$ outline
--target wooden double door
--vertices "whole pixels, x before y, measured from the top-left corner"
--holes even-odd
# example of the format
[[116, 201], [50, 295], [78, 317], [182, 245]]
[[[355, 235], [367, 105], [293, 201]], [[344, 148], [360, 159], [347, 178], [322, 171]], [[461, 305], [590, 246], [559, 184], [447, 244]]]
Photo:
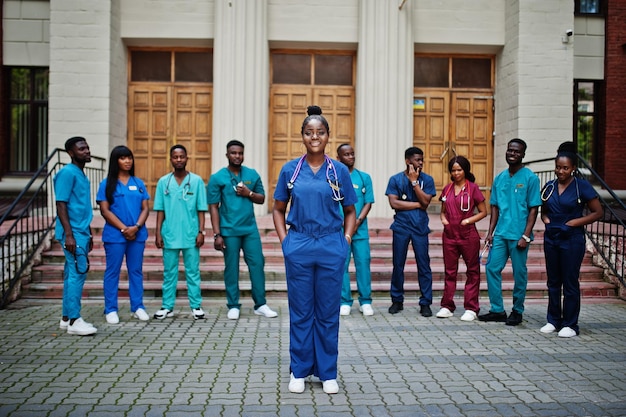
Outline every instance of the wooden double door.
[[139, 83], [129, 86], [128, 123], [128, 146], [133, 151], [135, 160], [135, 174], [145, 182], [153, 202], [157, 182], [160, 177], [172, 171], [169, 156], [169, 148], [175, 144], [182, 144], [187, 150], [189, 159], [187, 169], [199, 175], [207, 182], [211, 172], [212, 95], [212, 86], [208, 84], [188, 86], [171, 84], [167, 85]]
[[302, 142], [301, 130], [303, 121], [307, 115], [307, 106], [314, 104], [320, 106], [323, 110], [323, 115], [327, 120], [330, 126], [330, 138], [325, 152], [332, 158], [335, 158], [337, 145], [344, 143], [354, 144], [354, 118], [355, 104], [353, 87], [330, 86], [296, 86], [278, 85], [271, 88], [270, 101], [270, 109], [269, 180], [268, 195], [271, 201], [280, 171], [285, 162], [303, 155], [306, 151]]
[[465, 156], [471, 163], [471, 169], [488, 202], [493, 178], [493, 100], [492, 94], [462, 91], [414, 89], [414, 115], [413, 144], [424, 151], [424, 171], [434, 177], [436, 187], [438, 194], [449, 181], [448, 160], [457, 155]]

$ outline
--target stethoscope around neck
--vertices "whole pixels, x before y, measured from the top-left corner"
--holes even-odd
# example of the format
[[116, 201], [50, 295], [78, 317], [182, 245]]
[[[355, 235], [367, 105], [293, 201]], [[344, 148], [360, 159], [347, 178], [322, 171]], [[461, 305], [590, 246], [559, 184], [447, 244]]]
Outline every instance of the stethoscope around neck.
[[[340, 185], [339, 185], [337, 173], [335, 167], [330, 158], [326, 155], [324, 155], [325, 161], [327, 163], [326, 174], [326, 178], [331, 188], [333, 196], [333, 200], [339, 202], [345, 198], [341, 195]], [[292, 190], [295, 182], [301, 170], [304, 161], [307, 155], [305, 154], [300, 158], [292, 176], [287, 185], [288, 190]]]
[[[186, 197], [190, 189], [190, 175], [188, 172], [186, 176], [187, 181], [186, 182], [183, 186], [182, 196], [183, 200], [186, 200]], [[173, 176], [173, 172], [172, 174], [171, 172], [167, 182], [166, 187], [164, 191], [164, 195], [168, 196], [170, 194], [169, 187], [171, 180]]]
[[[461, 212], [469, 212], [471, 207], [471, 201], [469, 193], [467, 190], [467, 183], [461, 189], [459, 193], [460, 207]], [[442, 203], [446, 201], [450, 193], [450, 192], [454, 190], [454, 183], [448, 189], [447, 193], [441, 199]]]
[[[554, 179], [546, 183], [541, 192], [541, 199], [543, 202], [547, 202], [553, 194], [558, 182], [558, 179]], [[579, 189], [577, 178], [575, 175], [573, 179], [575, 183], [576, 192], [577, 196], [577, 204], [581, 204], [580, 194]]]

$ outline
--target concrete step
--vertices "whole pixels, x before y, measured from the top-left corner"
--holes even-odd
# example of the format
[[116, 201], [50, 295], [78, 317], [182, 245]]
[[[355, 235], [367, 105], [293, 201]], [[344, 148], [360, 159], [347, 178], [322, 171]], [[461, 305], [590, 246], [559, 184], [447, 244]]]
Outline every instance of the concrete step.
[[[33, 267], [30, 278], [24, 281], [24, 298], [62, 298], [64, 254], [58, 242], [53, 242], [50, 249], [42, 255], [40, 264]], [[392, 271], [392, 258], [391, 254], [392, 232], [388, 229], [392, 219], [369, 219], [370, 231], [372, 286], [376, 298], [388, 298], [390, 278]], [[266, 264], [266, 291], [286, 295], [286, 285], [282, 250], [269, 215], [257, 218]], [[201, 286], [204, 297], [224, 297], [223, 270], [223, 254], [213, 249], [210, 229], [207, 233], [207, 244], [201, 248]], [[100, 237], [104, 223], [100, 215], [96, 215], [92, 224], [94, 236], [94, 249], [90, 254], [90, 269], [84, 290], [84, 297], [102, 298], [102, 283], [106, 262], [104, 248]], [[150, 231], [151, 238], [147, 241], [144, 256], [144, 289], [146, 298], [161, 296], [162, 271], [162, 251], [156, 248], [152, 239], [156, 215], [152, 212], [146, 224]], [[538, 224], [534, 242], [531, 246], [528, 261], [529, 281], [527, 298], [547, 298], [542, 226]], [[617, 291], [614, 285], [604, 281], [602, 269], [593, 265], [591, 256], [587, 254], [581, 268], [580, 279], [583, 296], [604, 297], [617, 297]], [[434, 297], [440, 297], [443, 290], [444, 272], [441, 235], [442, 228], [437, 215], [431, 215], [430, 222], [432, 232], [429, 237]], [[406, 279], [405, 288], [408, 293], [418, 290], [416, 267], [410, 247], [405, 268]], [[250, 292], [247, 267], [242, 258], [240, 262], [240, 287], [243, 294]], [[510, 296], [513, 285], [512, 271], [509, 262], [503, 272], [503, 292]], [[128, 298], [127, 270], [123, 265], [120, 275], [120, 298]], [[184, 269], [181, 261], [179, 277], [179, 297], [186, 296]], [[459, 268], [459, 283], [457, 294], [462, 296], [465, 266], [461, 261]], [[487, 296], [483, 267], [481, 267], [481, 296]], [[484, 236], [489, 223], [487, 219], [479, 222], [479, 233]], [[355, 292], [354, 267], [351, 263], [352, 286]], [[207, 215], [206, 225], [211, 225]]]

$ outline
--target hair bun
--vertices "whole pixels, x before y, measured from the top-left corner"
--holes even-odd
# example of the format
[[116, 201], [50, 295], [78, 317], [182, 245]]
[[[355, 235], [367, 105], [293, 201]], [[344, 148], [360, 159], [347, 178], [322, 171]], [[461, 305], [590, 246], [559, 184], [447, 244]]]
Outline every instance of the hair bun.
[[307, 107], [307, 113], [309, 116], [316, 115], [322, 115], [322, 110], [319, 106], [315, 105], [312, 105]]
[[575, 154], [577, 152], [576, 145], [571, 141], [568, 141], [561, 143], [559, 147], [557, 152], [560, 153], [571, 153]]

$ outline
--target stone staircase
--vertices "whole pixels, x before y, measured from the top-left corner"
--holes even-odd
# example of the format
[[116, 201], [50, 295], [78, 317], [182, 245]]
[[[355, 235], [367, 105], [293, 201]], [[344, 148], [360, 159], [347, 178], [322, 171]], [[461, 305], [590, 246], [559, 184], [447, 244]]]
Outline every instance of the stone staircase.
[[[58, 242], [53, 241], [51, 247], [41, 255], [41, 263], [33, 267], [30, 281], [25, 279], [22, 298], [30, 299], [62, 299], [64, 254]], [[392, 268], [391, 248], [392, 234], [389, 228], [391, 218], [373, 218], [369, 220], [372, 261], [371, 265], [373, 298], [389, 301], [389, 285]], [[268, 297], [286, 297], [286, 285], [282, 252], [270, 214], [256, 218], [262, 238], [266, 263], [266, 290]], [[223, 255], [213, 248], [212, 231], [208, 230], [206, 242], [201, 251], [202, 292], [204, 297], [225, 298], [223, 279]], [[151, 214], [146, 224], [150, 230], [150, 237], [146, 245], [144, 260], [144, 299], [161, 298], [162, 270], [162, 252], [154, 246], [155, 212]], [[102, 281], [105, 268], [105, 255], [100, 236], [104, 222], [99, 213], [95, 213], [92, 227], [94, 235], [94, 249], [90, 254], [90, 269], [83, 293], [84, 298], [99, 299], [103, 297]], [[543, 225], [538, 221], [528, 260], [529, 280], [527, 294], [528, 299], [547, 299], [545, 263], [543, 252]], [[591, 255], [587, 254], [582, 266], [580, 276], [583, 298], [617, 298], [617, 290], [614, 285], [603, 280], [603, 270], [591, 264]], [[444, 284], [444, 271], [442, 255], [442, 229], [438, 214], [430, 214], [430, 251], [434, 299], [435, 305], [441, 297]], [[410, 246], [405, 271], [405, 293], [408, 300], [417, 298], [418, 283], [412, 249]], [[250, 284], [246, 265], [241, 258], [241, 270], [240, 285], [242, 297], [249, 297]], [[511, 267], [508, 263], [503, 273], [503, 290], [507, 298], [511, 296], [513, 284]], [[128, 299], [128, 282], [124, 265], [120, 280], [120, 299]], [[178, 286], [178, 297], [187, 297], [183, 268], [181, 263]], [[461, 262], [459, 269], [460, 282], [457, 291], [457, 297], [462, 300], [465, 265]], [[487, 297], [487, 287], [483, 267], [481, 267], [481, 297]], [[489, 217], [477, 224], [482, 237], [486, 234]], [[353, 289], [356, 292], [356, 283], [352, 279]], [[206, 224], [210, 225], [208, 213]], [[352, 275], [355, 270], [351, 264]]]

